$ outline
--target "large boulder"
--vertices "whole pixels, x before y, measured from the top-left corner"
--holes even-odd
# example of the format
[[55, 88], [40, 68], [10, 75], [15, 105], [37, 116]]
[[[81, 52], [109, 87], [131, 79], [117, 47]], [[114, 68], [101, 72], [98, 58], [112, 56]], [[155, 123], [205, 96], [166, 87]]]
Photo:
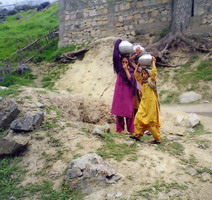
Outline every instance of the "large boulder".
[[22, 151], [26, 148], [29, 141], [29, 138], [21, 136], [22, 135], [18, 135], [13, 137], [8, 137], [0, 138], [0, 157], [14, 155], [16, 155]]
[[103, 188], [109, 184], [113, 184], [121, 178], [120, 176], [116, 174], [115, 170], [108, 165], [101, 157], [94, 153], [92, 153], [72, 161], [68, 166], [65, 178], [65, 184], [68, 186], [80, 189], [81, 190], [85, 193], [89, 194]]
[[192, 91], [188, 92], [186, 92], [180, 95], [179, 100], [180, 98], [180, 103], [188, 103], [197, 101], [202, 99], [202, 95]]
[[25, 114], [24, 116], [19, 118], [15, 120], [11, 123], [10, 128], [11, 129], [15, 132], [29, 132], [34, 130], [38, 128], [41, 124], [44, 119], [44, 113], [40, 112], [42, 113], [35, 113], [37, 114], [29, 113]]
[[13, 101], [9, 99], [1, 98], [0, 99], [0, 128], [8, 128], [13, 120], [17, 117], [20, 112], [20, 110], [18, 108], [17, 104]]

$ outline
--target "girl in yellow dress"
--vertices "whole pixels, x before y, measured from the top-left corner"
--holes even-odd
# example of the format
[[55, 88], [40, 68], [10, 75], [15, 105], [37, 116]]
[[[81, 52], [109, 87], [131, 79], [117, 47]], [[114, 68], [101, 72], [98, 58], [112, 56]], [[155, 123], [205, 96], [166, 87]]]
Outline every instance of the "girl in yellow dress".
[[143, 136], [143, 135], [146, 130], [150, 130], [151, 131], [154, 138], [154, 139], [151, 143], [155, 144], [159, 144], [160, 142], [160, 132], [159, 127], [160, 129], [159, 112], [159, 104], [158, 97], [156, 89], [156, 79], [157, 71], [155, 63], [156, 61], [155, 57], [152, 57], [152, 68], [150, 73], [146, 68], [142, 68], [141, 74], [138, 73], [138, 67], [136, 67], [135, 72], [135, 77], [137, 81], [141, 84], [142, 88], [142, 93], [141, 102], [140, 102], [138, 111], [136, 114], [134, 123], [135, 131], [134, 129], [134, 134], [130, 137], [135, 140], [140, 141], [140, 137]]

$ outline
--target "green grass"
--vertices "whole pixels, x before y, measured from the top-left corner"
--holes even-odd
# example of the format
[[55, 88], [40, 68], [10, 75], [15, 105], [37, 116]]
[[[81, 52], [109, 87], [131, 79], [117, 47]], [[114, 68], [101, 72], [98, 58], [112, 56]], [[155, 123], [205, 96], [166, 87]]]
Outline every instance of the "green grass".
[[47, 61], [48, 62], [53, 61], [61, 55], [66, 52], [70, 52], [76, 50], [77, 46], [75, 45], [70, 45], [62, 48], [58, 48], [58, 40], [55, 40], [57, 41], [53, 41], [55, 42], [51, 44], [48, 48], [44, 50], [39, 54], [34, 57], [33, 60], [35, 62]]
[[163, 28], [165, 29], [162, 29], [159, 33], [160, 38], [162, 38], [166, 36], [170, 31], [168, 28]]
[[[1, 24], [0, 25], [0, 60], [4, 59], [17, 50], [17, 47], [23, 47], [35, 40], [39, 36], [41, 36], [47, 34], [51, 29], [56, 28], [57, 28], [59, 24], [58, 15], [58, 3], [54, 3], [49, 7], [51, 8], [38, 12], [35, 10], [31, 10], [24, 12], [18, 13], [14, 15], [8, 17], [6, 22]], [[16, 17], [19, 15], [23, 16], [20, 20], [16, 20]]]
[[16, 96], [21, 92], [20, 87], [23, 86], [29, 86], [33, 84], [35, 77], [30, 73], [32, 72], [28, 72], [26, 73], [21, 75], [17, 74], [15, 75], [13, 74], [5, 76], [5, 80], [2, 82], [0, 82], [0, 86], [8, 87], [5, 89], [1, 89], [0, 92], [0, 97], [6, 97], [11, 96], [15, 97]]
[[129, 146], [123, 143], [119, 143], [115, 142], [114, 138], [121, 138], [121, 136], [115, 133], [105, 133], [102, 138], [103, 144], [103, 146], [97, 150], [97, 154], [98, 154], [104, 158], [104, 159], [109, 158], [114, 158], [114, 159], [119, 161], [123, 160], [125, 156], [131, 156], [128, 160], [133, 161], [137, 160], [136, 153], [136, 146]]
[[0, 160], [0, 199], [3, 200], [7, 200], [11, 198], [15, 199], [19, 199], [36, 197], [36, 199], [43, 200], [67, 200], [72, 199], [77, 200], [81, 200], [83, 199], [83, 195], [78, 191], [74, 189], [66, 187], [63, 184], [59, 190], [54, 190], [53, 187], [53, 182], [46, 180], [38, 184], [29, 184], [26, 186], [20, 186], [21, 180], [24, 173], [25, 172], [19, 164], [20, 158], [5, 158]]
[[39, 200], [67, 200], [71, 199], [78, 200], [83, 200], [83, 196], [80, 192], [75, 189], [71, 189], [63, 185], [60, 191], [56, 190], [53, 189], [53, 183], [47, 180], [45, 180], [40, 184], [32, 184], [27, 187], [27, 190], [30, 196], [37, 196]]
[[161, 144], [156, 147], [157, 149], [162, 151], [167, 152], [172, 155], [181, 155], [184, 151], [184, 147], [181, 143], [169, 141], [166, 137], [163, 137]]
[[[164, 70], [162, 71], [163, 75], [164, 81], [172, 81], [178, 89], [177, 91], [167, 90], [161, 90], [159, 94], [161, 101], [161, 103], [165, 104], [174, 103], [179, 103], [179, 95], [184, 92], [189, 91], [195, 91], [203, 96], [203, 99], [207, 99], [208, 100], [212, 98], [211, 93], [208, 93], [208, 90], [210, 90], [210, 87], [208, 86], [212, 80], [212, 59], [201, 61], [197, 54], [193, 54], [191, 61], [180, 67], [173, 69], [174, 73], [175, 73], [174, 78], [175, 79], [171, 80], [167, 79], [168, 77], [167, 71]], [[192, 64], [197, 61], [198, 61], [200, 60], [200, 64], [194, 68], [192, 68]]]
[[2, 200], [6, 200], [13, 196], [14, 197], [20, 200], [23, 195], [23, 188], [17, 185], [20, 183], [21, 177], [22, 176], [24, 172], [20, 167], [18, 163], [20, 159], [18, 158], [3, 158], [5, 159], [0, 159], [0, 199]]
[[201, 62], [197, 67], [197, 68], [192, 70], [190, 66], [191, 66], [192, 63], [188, 63], [177, 70], [178, 72], [177, 80], [180, 81], [181, 84], [185, 85], [192, 84], [192, 85], [196, 84], [200, 81], [202, 80], [207, 82], [212, 80], [212, 59], [207, 59], [209, 60], [201, 61]]
[[18, 89], [18, 86], [12, 86], [8, 88], [3, 90], [0, 90], [0, 97], [1, 97], [16, 96], [22, 91]]
[[181, 185], [175, 182], [170, 183], [160, 182], [156, 182], [156, 183], [144, 189], [137, 191], [134, 195], [134, 197], [144, 197], [144, 198], [149, 200], [152, 199], [158, 199], [156, 198], [159, 192], [163, 192], [168, 193], [172, 191], [173, 190], [179, 190], [183, 191], [187, 189], [188, 187], [185, 185]]
[[16, 85], [19, 86], [26, 86], [31, 84], [35, 78], [31, 73], [32, 72], [28, 72], [26, 73], [19, 75], [21, 74], [14, 74], [8, 75], [3, 78], [5, 78], [4, 81], [0, 82], [0, 86], [3, 86], [8, 87]]
[[198, 125], [194, 127], [194, 132], [190, 132], [190, 135], [201, 135], [208, 134], [212, 134], [212, 132], [204, 130], [204, 126], [201, 124]]

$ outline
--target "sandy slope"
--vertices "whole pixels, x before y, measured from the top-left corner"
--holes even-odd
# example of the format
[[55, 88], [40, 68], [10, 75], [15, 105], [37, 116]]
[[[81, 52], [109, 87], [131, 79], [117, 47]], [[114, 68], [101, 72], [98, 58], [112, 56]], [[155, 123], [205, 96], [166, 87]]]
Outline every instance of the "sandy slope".
[[87, 53], [82, 61], [77, 61], [73, 64], [70, 64], [68, 70], [64, 76], [60, 80], [56, 82], [55, 87], [57, 89], [64, 90], [68, 90], [75, 94], [84, 94], [82, 95], [98, 98], [103, 98], [110, 103], [113, 95], [114, 85], [116, 79], [116, 75], [114, 73], [112, 66], [112, 55], [114, 42], [117, 38], [106, 38], [104, 39], [98, 40], [93, 48]]

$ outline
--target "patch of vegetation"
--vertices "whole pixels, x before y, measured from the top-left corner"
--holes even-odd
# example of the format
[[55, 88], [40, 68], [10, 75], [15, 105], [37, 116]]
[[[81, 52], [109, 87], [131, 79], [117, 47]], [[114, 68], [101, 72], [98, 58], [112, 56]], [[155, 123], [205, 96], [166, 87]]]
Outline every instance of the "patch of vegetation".
[[49, 121], [47, 121], [43, 123], [41, 127], [45, 130], [49, 130], [52, 129], [60, 127], [58, 126], [60, 125], [53, 123], [55, 122]]
[[60, 159], [61, 159], [61, 158], [63, 155], [65, 151], [63, 150], [59, 150], [54, 154], [49, 154], [45, 152], [42, 152], [42, 157], [45, 161], [49, 162], [56, 161]]
[[48, 141], [48, 145], [49, 144], [53, 147], [58, 147], [62, 146], [62, 144], [60, 140], [55, 138], [51, 136]]
[[194, 132], [190, 132], [191, 135], [201, 135], [208, 134], [212, 134], [212, 132], [211, 132], [204, 130], [204, 127], [201, 123], [199, 124], [198, 125], [194, 127]]
[[82, 156], [82, 155], [78, 153], [73, 155], [73, 160], [74, 160]]
[[19, 165], [18, 162], [19, 164], [20, 159], [15, 157], [16, 158], [8, 158], [0, 159], [0, 194], [1, 200], [6, 200], [11, 198], [12, 197], [21, 199], [23, 196], [24, 189], [23, 188], [19, 186], [19, 184], [21, 180], [21, 176], [23, 175], [24, 171]]
[[138, 190], [134, 196], [135, 197], [144, 197], [144, 198], [149, 200], [151, 199], [155, 199], [155, 198], [159, 192], [163, 192], [168, 193], [172, 191], [173, 190], [186, 190], [188, 187], [185, 185], [181, 185], [175, 182], [171, 183], [169, 183], [161, 182], [163, 183], [157, 182], [155, 184], [148, 187], [139, 191]]
[[162, 97], [160, 101], [161, 101], [161, 103], [165, 104], [174, 103], [172, 102], [177, 102], [178, 96], [179, 94], [175, 92], [171, 92], [167, 90], [161, 90], [159, 96]]
[[206, 168], [207, 167], [203, 167], [196, 170], [199, 174], [207, 173], [211, 175], [212, 175], [212, 169]]
[[113, 158], [119, 161], [123, 160], [125, 156], [129, 155], [133, 155], [133, 157], [136, 153], [136, 146], [129, 146], [125, 144], [115, 142], [114, 138], [118, 138], [121, 136], [116, 133], [104, 133], [102, 136], [102, 140], [104, 143], [102, 147], [97, 150], [97, 154], [98, 154], [104, 158]]
[[0, 96], [3, 97], [12, 96], [16, 96], [22, 91], [18, 88], [21, 86], [16, 85], [15, 86], [7, 87], [9, 88], [0, 90]]
[[70, 188], [64, 185], [62, 186], [61, 190], [54, 190], [53, 187], [53, 183], [47, 180], [45, 180], [40, 184], [32, 184], [28, 186], [27, 186], [26, 190], [28, 195], [26, 195], [31, 197], [34, 196], [39, 199], [42, 200], [67, 200], [71, 199], [78, 200], [83, 200], [83, 195], [78, 191], [76, 189]]
[[179, 80], [180, 82], [180, 84], [187, 85], [191, 84], [194, 85], [198, 83], [198, 82], [202, 80], [207, 82], [212, 80], [212, 69], [211, 67], [212, 63], [212, 59], [207, 59], [209, 60], [201, 61], [201, 62], [197, 67], [196, 69], [191, 69], [191, 64], [193, 63], [188, 63], [183, 66], [179, 69], [176, 71], [178, 71], [178, 75], [176, 77], [178, 82]]
[[190, 166], [194, 166], [198, 164], [198, 162], [194, 156], [195, 155], [190, 155], [189, 159], [180, 158], [180, 159], [182, 163], [187, 165]]
[[27, 86], [32, 85], [33, 82], [35, 78], [33, 74], [30, 72], [28, 72], [24, 74], [15, 74], [7, 75], [4, 77], [4, 81], [0, 82], [0, 86], [8, 87], [5, 89], [0, 90], [0, 96], [2, 97], [6, 97], [10, 95], [12, 96], [16, 96], [22, 91], [19, 88], [22, 86]]
[[184, 151], [184, 147], [181, 143], [169, 141], [166, 137], [164, 137], [160, 145], [157, 145], [157, 149], [161, 150], [162, 151], [167, 152], [172, 155], [181, 155]]
[[0, 128], [0, 138], [4, 137], [10, 132], [8, 130], [4, 130], [4, 128]]
[[160, 38], [162, 38], [166, 36], [166, 34], [167, 36], [170, 31], [170, 30], [171, 29], [165, 28], [161, 30], [159, 34]]
[[58, 39], [57, 41], [53, 41], [55, 42], [51, 44], [47, 49], [43, 50], [40, 54], [36, 55], [33, 59], [34, 62], [38, 62], [45, 61], [49, 62], [53, 61], [64, 53], [67, 52], [71, 52], [75, 50], [76, 50], [77, 46], [75, 45], [70, 45], [62, 48], [58, 48]]
[[[36, 9], [32, 10], [29, 10], [24, 12], [18, 13], [15, 15], [8, 16], [6, 22], [0, 24], [0, 60], [4, 59], [17, 50], [17, 47], [23, 47], [30, 43], [38, 37], [46, 34], [51, 30], [58, 27], [59, 23], [58, 16], [58, 3], [53, 3], [49, 8], [39, 12], [38, 13]], [[18, 16], [21, 15], [22, 17], [19, 21], [15, 18]]]
[[[46, 106], [46, 108], [48, 115], [51, 111], [55, 112], [58, 117], [63, 117], [61, 110], [57, 107], [55, 106]], [[52, 117], [52, 120], [54, 120], [58, 121], [54, 118], [54, 119]]]
[[16, 85], [19, 86], [24, 86], [29, 85], [34, 82], [32, 81], [36, 78], [30, 73], [32, 72], [26, 72], [28, 73], [20, 74], [14, 74], [8, 75], [4, 77], [4, 81], [0, 82], [0, 86], [8, 87]]
[[42, 80], [42, 87], [52, 89], [54, 85], [54, 84], [56, 81], [57, 80], [60, 78], [61, 74], [64, 74], [67, 68], [67, 65], [61, 64], [59, 65], [58, 65], [48, 71], [47, 75], [44, 76]]

